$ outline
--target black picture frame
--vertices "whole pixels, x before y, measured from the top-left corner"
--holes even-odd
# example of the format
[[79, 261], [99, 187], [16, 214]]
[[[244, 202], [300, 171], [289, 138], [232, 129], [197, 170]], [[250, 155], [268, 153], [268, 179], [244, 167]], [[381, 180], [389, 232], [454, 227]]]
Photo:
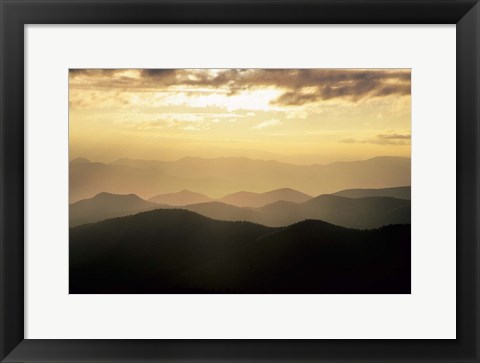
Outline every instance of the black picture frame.
[[[2, 362], [111, 362], [115, 361], [202, 362], [214, 361], [237, 362], [311, 361], [332, 362], [480, 362], [479, 325], [479, 148], [480, 6], [478, 0], [343, 0], [339, 1], [325, 0], [224, 0], [164, 0], [75, 0], [0, 0], [1, 29], [0, 168], [0, 253], [1, 263], [0, 328], [0, 358]], [[24, 338], [24, 94], [24, 25], [29, 24], [155, 24], [159, 23], [227, 24], [456, 24], [457, 98], [456, 138], [457, 152], [457, 339], [453, 340], [28, 340]]]

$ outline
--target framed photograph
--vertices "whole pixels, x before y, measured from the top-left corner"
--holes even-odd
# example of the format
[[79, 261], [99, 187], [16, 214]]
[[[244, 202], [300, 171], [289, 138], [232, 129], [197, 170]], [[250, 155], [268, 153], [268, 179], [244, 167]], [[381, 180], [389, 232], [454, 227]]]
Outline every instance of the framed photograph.
[[[69, 294], [76, 294], [363, 294], [409, 294], [411, 290], [411, 190], [410, 153], [411, 69], [279, 69], [69, 69]], [[388, 129], [377, 132], [388, 121]]]
[[1, 263], [0, 358], [2, 362], [186, 361], [269, 362], [285, 361], [432, 362], [479, 362], [479, 148], [480, 6], [477, 1], [225, 1], [25, 1], [1, 0], [1, 163], [0, 168]]

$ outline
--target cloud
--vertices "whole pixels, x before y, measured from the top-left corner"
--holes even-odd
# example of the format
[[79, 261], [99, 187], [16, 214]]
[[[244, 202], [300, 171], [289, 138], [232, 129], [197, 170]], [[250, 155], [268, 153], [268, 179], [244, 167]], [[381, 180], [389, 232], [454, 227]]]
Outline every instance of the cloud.
[[411, 142], [411, 134], [381, 134], [374, 137], [375, 138], [364, 139], [348, 138], [342, 139], [338, 142], [346, 144], [365, 144], [388, 145], [409, 145]]
[[179, 71], [175, 69], [143, 69], [142, 68], [141, 73], [147, 77], [152, 77], [156, 78], [167, 77], [174, 75]]
[[342, 99], [355, 102], [367, 97], [384, 97], [396, 94], [399, 95], [406, 95], [410, 94], [410, 72], [399, 71], [397, 72], [383, 70], [308, 70], [301, 72], [300, 80], [290, 85], [290, 90], [281, 95], [274, 103], [289, 106], [298, 105], [334, 99]]
[[312, 94], [314, 93], [307, 94], [303, 94], [300, 92], [287, 92], [278, 97], [274, 102], [275, 104], [286, 105], [302, 105], [306, 103], [309, 103], [321, 100], [323, 98], [318, 94]]
[[340, 99], [352, 102], [356, 102], [365, 98], [409, 95], [411, 90], [411, 73], [409, 69], [222, 69], [218, 70], [202, 69], [142, 69], [134, 70], [90, 69], [71, 69], [70, 85], [76, 87], [119, 88], [126, 90], [165, 90], [185, 87], [193, 91], [200, 89], [205, 89], [218, 92], [222, 91], [231, 97], [242, 91], [256, 89], [274, 88], [281, 90], [280, 95], [271, 103], [283, 106], [295, 106], [335, 99]]
[[[357, 69], [250, 69], [242, 69], [238, 70], [232, 69], [213, 74], [206, 71], [192, 71], [197, 75], [195, 80], [186, 81], [185, 84], [215, 87], [227, 87], [232, 96], [242, 90], [260, 87], [271, 87], [280, 88], [285, 91], [273, 103], [281, 105], [299, 105], [337, 98], [341, 98], [355, 102], [368, 96], [373, 97], [383, 97], [396, 94], [401, 95], [410, 94], [410, 70], [368, 69], [361, 70]], [[182, 75], [178, 82], [182, 82]]]
[[111, 76], [122, 71], [121, 69], [75, 69], [73, 68], [68, 70], [71, 77], [84, 76], [90, 76], [94, 77], [103, 76], [107, 76], [105, 77]]
[[281, 122], [277, 119], [272, 119], [270, 120], [261, 122], [255, 126], [252, 127], [252, 129], [263, 129], [275, 126], [280, 124]]

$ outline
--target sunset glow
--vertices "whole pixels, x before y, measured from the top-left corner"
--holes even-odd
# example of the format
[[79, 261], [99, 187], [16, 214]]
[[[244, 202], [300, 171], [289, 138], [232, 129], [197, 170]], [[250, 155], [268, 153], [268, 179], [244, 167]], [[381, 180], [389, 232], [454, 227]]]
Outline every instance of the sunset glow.
[[187, 156], [210, 158], [216, 157], [239, 156], [303, 164], [318, 163], [322, 164], [345, 160], [357, 160], [380, 156], [397, 156], [410, 157], [411, 111], [410, 70], [346, 70], [342, 69], [264, 70], [259, 69], [237, 70], [233, 69], [217, 70], [143, 70], [131, 69], [119, 70], [90, 69], [70, 71], [69, 89], [70, 93], [70, 158], [83, 157], [96, 161], [108, 162], [123, 157], [143, 159], [172, 160]]

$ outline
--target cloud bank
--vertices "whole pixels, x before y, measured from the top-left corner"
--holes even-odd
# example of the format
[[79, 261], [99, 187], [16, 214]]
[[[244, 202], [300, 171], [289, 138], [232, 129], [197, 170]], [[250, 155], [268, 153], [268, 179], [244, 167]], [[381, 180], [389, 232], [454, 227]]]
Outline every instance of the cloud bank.
[[222, 91], [231, 96], [243, 91], [266, 88], [273, 88], [281, 90], [280, 95], [271, 103], [282, 106], [295, 106], [335, 99], [339, 99], [351, 102], [355, 102], [367, 98], [410, 95], [411, 89], [411, 73], [409, 69], [221, 69], [215, 70], [205, 69], [70, 69], [70, 85], [74, 88], [105, 89], [112, 89], [139, 91], [165, 90], [175, 91], [187, 89], [192, 92]]

